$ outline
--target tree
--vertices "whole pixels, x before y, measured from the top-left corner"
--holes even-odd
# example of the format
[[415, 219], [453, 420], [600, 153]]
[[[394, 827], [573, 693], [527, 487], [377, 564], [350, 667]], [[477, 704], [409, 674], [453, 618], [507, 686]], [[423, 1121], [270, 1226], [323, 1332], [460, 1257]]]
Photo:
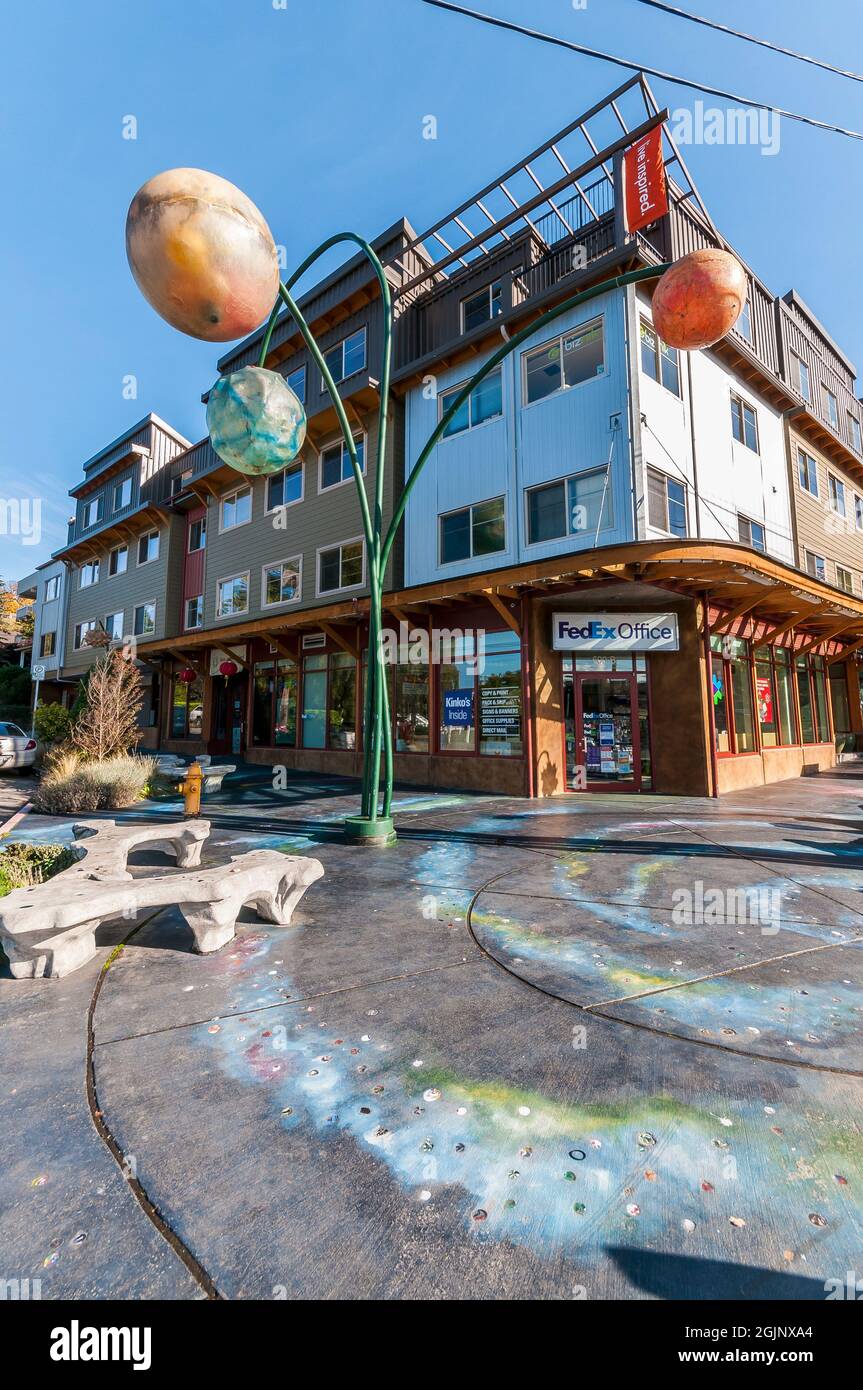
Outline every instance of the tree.
[[84, 707], [72, 730], [71, 743], [87, 759], [98, 761], [129, 751], [137, 742], [139, 731], [138, 719], [143, 703], [143, 688], [139, 670], [132, 660], [124, 658], [120, 651], [114, 650], [109, 652], [92, 667], [87, 681]]
[[[0, 628], [7, 632], [32, 636], [34, 619], [34, 612], [32, 600], [19, 599], [14, 588], [7, 585], [6, 581], [0, 578]], [[20, 619], [17, 616], [19, 610], [27, 608], [28, 612]]]

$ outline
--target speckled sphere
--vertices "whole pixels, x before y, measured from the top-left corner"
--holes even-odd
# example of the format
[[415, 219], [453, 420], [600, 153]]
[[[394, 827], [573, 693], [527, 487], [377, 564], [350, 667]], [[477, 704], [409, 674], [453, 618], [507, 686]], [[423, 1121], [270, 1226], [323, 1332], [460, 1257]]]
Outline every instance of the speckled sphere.
[[298, 397], [279, 374], [265, 368], [246, 366], [218, 380], [210, 392], [207, 408], [207, 424], [212, 447], [222, 460], [241, 473], [252, 475], [263, 475], [279, 471], [296, 458], [302, 448], [306, 434], [306, 413]]
[[653, 317], [656, 330], [667, 345], [684, 350], [695, 350], [713, 345], [728, 333], [739, 317], [745, 305], [748, 290], [746, 273], [738, 260], [728, 252], [718, 249], [702, 249], [683, 256], [660, 279], [653, 297]]
[[126, 220], [126, 255], [136, 283], [153, 308], [174, 327], [201, 340], [221, 342], [237, 339], [255, 330], [268, 317], [278, 293], [279, 269], [275, 245], [267, 223], [255, 205], [236, 186], [217, 175], [197, 169], [180, 168], [162, 172], [145, 183], [132, 200]]

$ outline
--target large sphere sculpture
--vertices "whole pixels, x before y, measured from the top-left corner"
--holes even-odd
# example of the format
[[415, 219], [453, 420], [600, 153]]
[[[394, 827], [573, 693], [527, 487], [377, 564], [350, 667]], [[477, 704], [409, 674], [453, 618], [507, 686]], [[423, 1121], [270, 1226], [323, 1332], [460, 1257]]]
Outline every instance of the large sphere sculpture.
[[132, 200], [126, 222], [127, 259], [137, 284], [153, 308], [174, 327], [198, 339], [221, 342], [241, 338], [255, 329], [268, 317], [279, 290], [279, 270], [276, 249], [269, 227], [259, 210], [243, 192], [222, 177], [199, 169], [181, 168], [162, 172], [145, 183]]
[[704, 249], [687, 254], [677, 261], [660, 279], [653, 297], [653, 317], [656, 331], [669, 346], [690, 351], [714, 345], [734, 326], [745, 305], [748, 289], [746, 274], [740, 262], [728, 252], [718, 249]]
[[279, 471], [296, 458], [304, 443], [306, 432], [306, 413], [298, 397], [279, 374], [266, 368], [246, 366], [218, 380], [209, 395], [206, 419], [212, 447], [222, 460], [243, 474], [261, 475]]

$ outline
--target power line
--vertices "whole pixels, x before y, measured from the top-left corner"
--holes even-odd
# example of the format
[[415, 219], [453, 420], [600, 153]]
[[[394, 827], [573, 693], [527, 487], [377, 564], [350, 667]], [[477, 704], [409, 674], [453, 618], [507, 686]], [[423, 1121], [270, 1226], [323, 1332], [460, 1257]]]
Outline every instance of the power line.
[[660, 0], [636, 0], [638, 2], [687, 20], [725, 33], [836, 74], [863, 83], [863, 76], [852, 71], [839, 68], [825, 61], [803, 54], [761, 38], [731, 28], [716, 21], [696, 15]]
[[503, 29], [555, 45], [583, 55], [609, 62], [636, 72], [641, 72], [668, 82], [727, 100], [739, 105], [776, 112], [779, 116], [863, 142], [863, 133], [781, 108], [769, 103], [743, 97], [715, 87], [593, 49], [498, 17], [485, 14], [445, 0], [421, 0], [426, 4]]

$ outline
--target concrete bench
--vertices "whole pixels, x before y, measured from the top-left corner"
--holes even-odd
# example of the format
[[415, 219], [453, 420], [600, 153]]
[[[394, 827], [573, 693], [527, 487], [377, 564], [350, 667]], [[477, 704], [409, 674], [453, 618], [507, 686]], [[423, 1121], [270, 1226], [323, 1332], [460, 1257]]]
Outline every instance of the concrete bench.
[[173, 854], [178, 868], [191, 868], [199, 865], [202, 847], [210, 832], [210, 821], [200, 819], [164, 826], [118, 826], [113, 820], [80, 822], [73, 825], [75, 841], [71, 848], [80, 858], [62, 874], [67, 879], [73, 875], [102, 879], [132, 879], [127, 867], [128, 854], [133, 849], [144, 845]]
[[[109, 878], [97, 871], [108, 864], [109, 847], [107, 834], [101, 834], [102, 848], [43, 884], [15, 890], [0, 901], [0, 937], [15, 978], [63, 977], [87, 962], [96, 953], [95, 932], [105, 919], [121, 917], [134, 921], [145, 910], [176, 904], [194, 934], [196, 949], [203, 954], [217, 950], [234, 937], [236, 920], [243, 906], [251, 906], [261, 919], [283, 926], [289, 925], [296, 904], [310, 885], [324, 874], [318, 860], [283, 855], [277, 850], [260, 850], [232, 857], [230, 864], [192, 871], [184, 869], [132, 878], [126, 868], [120, 838], [115, 853], [118, 872]], [[188, 824], [180, 826], [134, 828], [122, 832], [126, 842], [136, 830], [151, 830], [149, 838], [135, 840], [135, 844], [166, 842], [183, 847], [178, 833], [190, 829]], [[202, 837], [186, 843], [183, 853], [200, 855]], [[99, 823], [100, 831], [114, 823]], [[88, 851], [86, 838], [80, 846]]]

